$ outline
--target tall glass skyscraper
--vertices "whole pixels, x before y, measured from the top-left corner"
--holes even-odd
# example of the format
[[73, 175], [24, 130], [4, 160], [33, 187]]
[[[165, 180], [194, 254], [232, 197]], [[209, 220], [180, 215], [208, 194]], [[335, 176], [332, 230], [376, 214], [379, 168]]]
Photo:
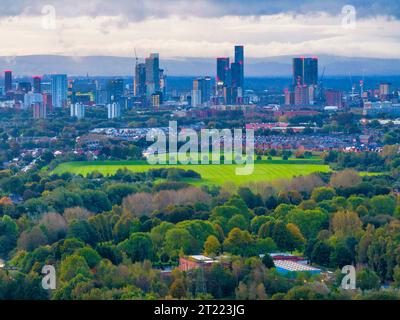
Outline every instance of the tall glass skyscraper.
[[310, 58], [301, 57], [299, 58], [293, 58], [293, 86], [302, 85], [310, 86], [313, 85], [315, 86], [318, 85], [318, 58], [314, 57]]
[[67, 104], [67, 93], [68, 89], [67, 76], [66, 74], [55, 74], [51, 75], [51, 85], [52, 99], [52, 103], [53, 107], [57, 108], [61, 108], [66, 106]]
[[153, 94], [160, 91], [160, 77], [159, 58], [159, 54], [157, 53], [152, 53], [149, 57], [145, 59], [146, 77], [146, 89], [147, 93], [146, 94], [149, 100], [151, 98], [152, 94]]
[[[239, 71], [239, 75], [238, 79], [235, 79], [235, 82], [237, 82], [237, 87], [241, 87], [243, 91], [244, 83], [244, 48], [242, 45], [239, 45], [235, 46], [235, 62], [238, 66]], [[234, 78], [233, 74], [232, 77], [233, 78]]]

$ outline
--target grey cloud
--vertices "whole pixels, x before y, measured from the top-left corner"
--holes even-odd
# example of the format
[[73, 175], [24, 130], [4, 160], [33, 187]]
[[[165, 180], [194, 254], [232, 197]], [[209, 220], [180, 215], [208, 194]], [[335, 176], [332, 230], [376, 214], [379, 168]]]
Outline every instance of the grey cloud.
[[35, 15], [41, 13], [41, 8], [45, 5], [54, 5], [59, 16], [74, 16], [87, 15], [91, 16], [106, 15], [120, 15], [132, 21], [142, 20], [153, 17], [166, 17], [170, 15], [208, 17], [219, 17], [228, 15], [253, 16], [282, 13], [287, 12], [305, 14], [321, 11], [336, 15], [340, 13], [343, 6], [348, 4], [356, 6], [358, 16], [370, 16], [387, 15], [400, 18], [400, 1], [395, 0], [281, 0], [163, 0], [79, 0], [1, 0], [0, 16], [13, 16], [23, 14], [21, 13]]

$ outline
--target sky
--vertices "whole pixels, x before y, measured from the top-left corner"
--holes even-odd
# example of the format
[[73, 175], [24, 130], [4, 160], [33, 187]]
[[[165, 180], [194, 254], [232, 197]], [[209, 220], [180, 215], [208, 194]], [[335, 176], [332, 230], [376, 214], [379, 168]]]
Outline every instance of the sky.
[[134, 55], [134, 48], [140, 58], [146, 56], [151, 52], [159, 52], [163, 58], [196, 57], [232, 56], [232, 46], [239, 43], [245, 46], [246, 57], [262, 58], [275, 56], [309, 54], [315, 55], [324, 54], [353, 57], [399, 58], [400, 54], [400, 0], [281, 0], [277, 1], [263, 0], [84, 0], [1, 0], [0, 15], [0, 56], [12, 57], [24, 55], [52, 54], [78, 56], [103, 55], [130, 57]]

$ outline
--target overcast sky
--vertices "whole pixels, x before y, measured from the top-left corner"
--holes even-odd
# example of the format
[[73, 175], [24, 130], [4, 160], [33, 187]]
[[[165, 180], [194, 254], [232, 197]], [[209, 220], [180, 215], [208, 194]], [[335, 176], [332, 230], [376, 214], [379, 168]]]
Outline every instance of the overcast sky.
[[[1, 0], [0, 15], [0, 55], [13, 57], [18, 55], [47, 54], [74, 55], [78, 56], [97, 55], [132, 56], [135, 47], [140, 58], [151, 52], [159, 52], [162, 57], [209, 57], [232, 55], [232, 45], [237, 44], [244, 44], [247, 57], [263, 57], [300, 54], [331, 54], [343, 56], [400, 58], [400, 0], [394, 0], [302, 0], [186, 0], [28, 0]], [[342, 14], [342, 7], [351, 4], [356, 10], [355, 26], [352, 13]]]

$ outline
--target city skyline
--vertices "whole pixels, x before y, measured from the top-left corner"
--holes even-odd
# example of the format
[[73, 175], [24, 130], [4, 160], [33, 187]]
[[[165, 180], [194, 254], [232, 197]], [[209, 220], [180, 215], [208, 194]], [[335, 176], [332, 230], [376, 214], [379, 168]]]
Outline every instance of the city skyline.
[[[164, 58], [195, 57], [214, 57], [228, 54], [234, 44], [241, 43], [246, 46], [246, 55], [250, 58], [257, 58], [279, 56], [290, 54], [328, 54], [340, 56], [355, 57], [394, 58], [399, 56], [400, 51], [399, 38], [399, 5], [388, 1], [373, 2], [369, 1], [325, 1], [321, 4], [314, 0], [304, 1], [299, 5], [292, 1], [283, 1], [278, 4], [250, 1], [244, 5], [237, 1], [197, 1], [193, 2], [177, 1], [155, 1], [158, 5], [151, 5], [143, 1], [123, 1], [117, 6], [101, 1], [88, 1], [84, 4], [78, 2], [68, 6], [56, 1], [21, 1], [5, 2], [0, 14], [2, 46], [0, 50], [0, 56], [12, 57], [28, 55], [47, 54], [79, 56], [105, 55], [131, 57], [135, 47], [139, 56], [144, 57], [150, 52], [159, 52]], [[343, 10], [346, 4], [354, 5], [355, 13], [354, 18]], [[20, 45], [15, 43], [15, 39], [24, 39]]]

